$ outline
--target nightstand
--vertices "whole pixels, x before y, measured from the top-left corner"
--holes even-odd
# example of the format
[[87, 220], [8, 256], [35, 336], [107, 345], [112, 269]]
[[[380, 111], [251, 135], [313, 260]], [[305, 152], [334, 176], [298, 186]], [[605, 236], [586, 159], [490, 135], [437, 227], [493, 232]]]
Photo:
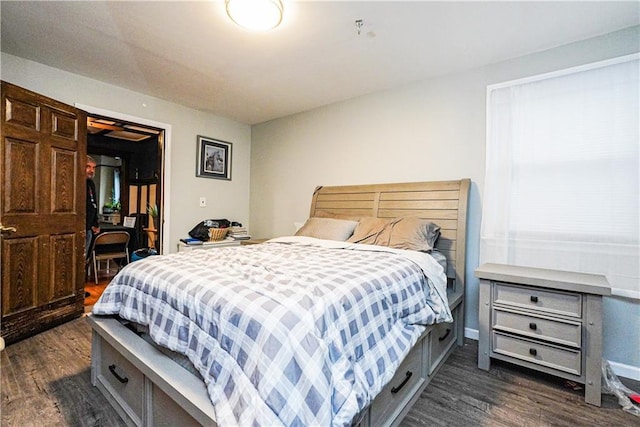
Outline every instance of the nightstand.
[[596, 406], [601, 406], [602, 303], [602, 297], [612, 293], [605, 276], [588, 274], [496, 264], [484, 264], [474, 272], [480, 280], [479, 301], [479, 331], [478, 368], [489, 370], [491, 358], [505, 361], [581, 383], [585, 385], [585, 401]]
[[235, 246], [240, 246], [240, 241], [232, 239], [223, 239], [223, 240], [208, 242], [203, 242], [202, 244], [192, 245], [188, 245], [183, 242], [178, 242], [177, 248], [179, 252], [198, 250], [216, 249], [217, 248]]

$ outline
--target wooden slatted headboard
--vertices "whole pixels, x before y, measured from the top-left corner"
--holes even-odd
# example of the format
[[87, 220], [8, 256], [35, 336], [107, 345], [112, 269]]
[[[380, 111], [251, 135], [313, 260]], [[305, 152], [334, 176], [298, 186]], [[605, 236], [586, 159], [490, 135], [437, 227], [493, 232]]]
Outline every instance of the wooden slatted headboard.
[[436, 248], [446, 256], [448, 268], [447, 275], [450, 280], [451, 290], [450, 298], [456, 299], [464, 294], [466, 241], [466, 223], [468, 196], [470, 185], [469, 178], [455, 181], [444, 181], [362, 185], [317, 187], [312, 198], [310, 216], [338, 216], [393, 218], [405, 216], [416, 216], [433, 222], [441, 227], [441, 235], [436, 244]]

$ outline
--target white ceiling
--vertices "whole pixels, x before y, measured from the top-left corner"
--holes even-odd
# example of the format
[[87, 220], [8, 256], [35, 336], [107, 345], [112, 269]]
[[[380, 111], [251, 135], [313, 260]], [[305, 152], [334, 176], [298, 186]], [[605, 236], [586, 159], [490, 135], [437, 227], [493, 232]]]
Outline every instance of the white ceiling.
[[[255, 124], [361, 95], [500, 61], [640, 24], [640, 2], [524, 2], [336, 1], [284, 1], [285, 15], [281, 26], [269, 33], [252, 33], [233, 24], [225, 15], [223, 0], [192, 2], [136, 2], [94, 1], [78, 2], [24, 1], [0, 3], [2, 51], [11, 54], [190, 107], [204, 110], [248, 124]], [[358, 36], [355, 24], [356, 19], [363, 19], [362, 33]]]

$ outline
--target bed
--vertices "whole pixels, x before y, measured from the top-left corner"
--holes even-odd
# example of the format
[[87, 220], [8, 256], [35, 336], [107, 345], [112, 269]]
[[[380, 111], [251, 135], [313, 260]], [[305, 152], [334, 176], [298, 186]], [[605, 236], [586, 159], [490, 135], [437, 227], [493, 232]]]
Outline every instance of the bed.
[[[350, 425], [373, 426], [398, 424], [463, 336], [466, 219], [469, 179], [456, 181], [319, 187], [313, 193], [309, 220], [355, 222], [349, 235], [354, 238], [367, 219], [403, 223], [419, 218], [434, 223], [439, 233], [433, 253], [440, 257], [379, 246], [301, 236], [278, 238], [259, 245], [167, 255], [135, 263], [119, 272], [88, 319], [92, 327], [92, 381], [129, 425]], [[175, 308], [183, 311], [170, 317], [157, 314]], [[168, 295], [164, 303], [149, 298], [158, 294]], [[208, 285], [226, 280], [227, 286], [220, 289]], [[388, 319], [377, 320], [380, 311], [390, 313]], [[215, 268], [201, 271], [201, 264], [214, 264]], [[242, 329], [242, 336], [229, 332], [231, 328]], [[249, 348], [234, 345], [239, 342], [249, 342]]]

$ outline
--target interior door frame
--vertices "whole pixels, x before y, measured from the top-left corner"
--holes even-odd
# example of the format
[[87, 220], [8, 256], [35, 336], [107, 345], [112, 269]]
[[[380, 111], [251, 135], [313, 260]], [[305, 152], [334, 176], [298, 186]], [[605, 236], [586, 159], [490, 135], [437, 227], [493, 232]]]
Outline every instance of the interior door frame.
[[162, 214], [161, 234], [162, 238], [161, 253], [168, 251], [170, 247], [170, 214], [171, 216], [170, 207], [171, 159], [171, 130], [172, 126], [169, 124], [113, 111], [111, 111], [92, 106], [76, 103], [75, 107], [84, 111], [89, 115], [93, 114], [148, 126], [164, 129], [164, 134], [162, 164], [162, 168], [161, 172], [163, 176], [162, 183], [162, 203], [161, 210]]

